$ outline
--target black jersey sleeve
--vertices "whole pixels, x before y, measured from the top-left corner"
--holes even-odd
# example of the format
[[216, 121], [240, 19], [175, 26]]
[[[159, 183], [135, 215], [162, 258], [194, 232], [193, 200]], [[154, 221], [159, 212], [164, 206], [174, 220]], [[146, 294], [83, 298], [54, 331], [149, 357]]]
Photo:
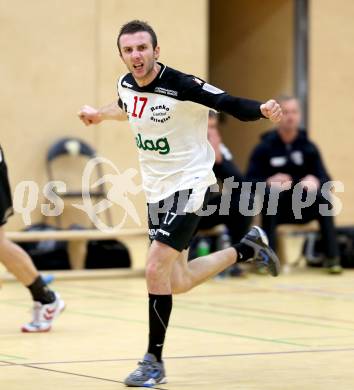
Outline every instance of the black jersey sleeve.
[[242, 121], [251, 121], [260, 119], [264, 117], [261, 112], [260, 108], [261, 102], [253, 100], [232, 96], [221, 90], [191, 75], [185, 75], [183, 82], [182, 100], [187, 100], [195, 102], [216, 110], [227, 113], [237, 118]]

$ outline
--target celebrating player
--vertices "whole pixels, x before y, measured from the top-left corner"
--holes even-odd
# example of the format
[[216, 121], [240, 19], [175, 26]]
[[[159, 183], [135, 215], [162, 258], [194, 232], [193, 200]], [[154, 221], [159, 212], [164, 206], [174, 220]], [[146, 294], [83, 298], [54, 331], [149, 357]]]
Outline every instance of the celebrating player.
[[206, 204], [210, 188], [216, 181], [212, 168], [216, 157], [207, 139], [208, 115], [209, 109], [225, 112], [245, 121], [267, 118], [274, 122], [280, 121], [281, 109], [274, 99], [264, 103], [232, 96], [198, 78], [167, 67], [158, 61], [160, 50], [155, 32], [147, 23], [135, 20], [124, 25], [119, 32], [117, 43], [119, 53], [129, 72], [118, 80], [118, 101], [98, 109], [84, 105], [78, 114], [85, 125], [97, 124], [105, 120], [128, 120], [135, 135], [143, 181], [143, 186], [147, 197], [149, 216], [149, 235], [152, 242], [147, 255], [146, 278], [149, 297], [149, 342], [147, 352], [135, 371], [126, 378], [125, 383], [129, 386], [151, 386], [166, 382], [165, 371], [161, 355], [172, 306], [172, 294], [185, 292], [215, 275], [236, 262], [255, 261], [263, 263], [274, 277], [279, 273], [279, 263], [275, 254], [268, 246], [267, 237], [259, 227], [253, 227], [237, 245], [187, 263], [187, 251]]

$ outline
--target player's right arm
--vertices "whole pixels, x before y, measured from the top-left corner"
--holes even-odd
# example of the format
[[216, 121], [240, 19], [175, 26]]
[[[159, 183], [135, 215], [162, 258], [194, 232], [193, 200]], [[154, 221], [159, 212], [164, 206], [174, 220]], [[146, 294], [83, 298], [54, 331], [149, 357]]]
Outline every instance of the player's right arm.
[[87, 105], [85, 105], [79, 110], [78, 115], [81, 121], [87, 126], [94, 124], [98, 124], [105, 120], [112, 120], [123, 121], [128, 119], [126, 113], [119, 106], [117, 102], [112, 103], [104, 106], [98, 109]]

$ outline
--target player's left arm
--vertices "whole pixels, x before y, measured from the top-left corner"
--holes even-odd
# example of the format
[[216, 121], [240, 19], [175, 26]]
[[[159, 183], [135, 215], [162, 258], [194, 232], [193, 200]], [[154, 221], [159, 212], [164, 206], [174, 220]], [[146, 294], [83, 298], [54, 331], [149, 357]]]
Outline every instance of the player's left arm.
[[227, 113], [243, 121], [253, 121], [263, 118], [267, 118], [276, 123], [281, 119], [282, 113], [280, 106], [273, 98], [263, 103], [255, 100], [232, 96], [221, 90], [193, 76], [186, 76], [184, 83], [184, 92], [183, 94], [184, 100], [189, 100], [206, 106], [213, 109]]

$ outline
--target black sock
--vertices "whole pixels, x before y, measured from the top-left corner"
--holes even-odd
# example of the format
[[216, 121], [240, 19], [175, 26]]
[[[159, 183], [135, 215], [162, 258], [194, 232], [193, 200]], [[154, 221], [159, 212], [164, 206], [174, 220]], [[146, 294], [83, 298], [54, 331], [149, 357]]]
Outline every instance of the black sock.
[[39, 302], [43, 304], [47, 304], [52, 303], [55, 301], [55, 296], [54, 292], [49, 289], [41, 277], [42, 276], [38, 276], [31, 285], [27, 286], [28, 290], [29, 289], [32, 296], [33, 300]]
[[237, 262], [244, 262], [250, 259], [254, 256], [254, 249], [250, 246], [240, 242], [240, 243], [233, 245], [237, 253]]
[[161, 360], [162, 350], [165, 338], [167, 328], [172, 307], [172, 295], [161, 295], [149, 294], [149, 341], [148, 352], [154, 355], [159, 363]]

